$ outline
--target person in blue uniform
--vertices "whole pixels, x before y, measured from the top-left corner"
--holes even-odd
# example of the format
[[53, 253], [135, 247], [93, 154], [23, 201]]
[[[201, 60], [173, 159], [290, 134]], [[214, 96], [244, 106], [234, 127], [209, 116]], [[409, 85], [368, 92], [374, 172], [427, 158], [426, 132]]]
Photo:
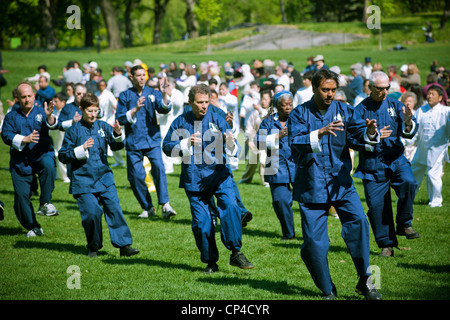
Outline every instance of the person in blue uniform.
[[312, 99], [296, 107], [290, 114], [288, 121], [288, 137], [296, 168], [293, 191], [293, 199], [299, 202], [302, 229], [304, 241], [301, 248], [301, 256], [316, 285], [323, 293], [323, 299], [334, 299], [337, 294], [336, 288], [331, 278], [327, 257], [329, 246], [327, 223], [328, 213], [331, 206], [335, 207], [342, 225], [342, 235], [354, 263], [359, 279], [355, 290], [369, 299], [378, 300], [382, 298], [371, 281], [369, 265], [369, 225], [350, 173], [352, 166], [349, 149], [347, 145], [347, 136], [353, 136], [358, 140], [370, 142], [368, 134], [377, 135], [376, 126], [373, 120], [355, 122], [350, 127], [349, 122], [353, 115], [353, 108], [345, 103], [333, 100], [338, 86], [338, 75], [324, 68], [314, 74], [312, 81], [314, 95]]
[[215, 238], [215, 231], [212, 217], [211, 198], [215, 195], [217, 202], [217, 209], [221, 225], [221, 239], [226, 248], [232, 252], [230, 259], [230, 265], [245, 269], [254, 268], [241, 251], [242, 239], [241, 211], [236, 201], [231, 172], [226, 163], [226, 156], [236, 156], [237, 144], [229, 126], [224, 118], [212, 110], [210, 104], [210, 89], [207, 85], [201, 84], [191, 88], [189, 95], [189, 103], [193, 110], [182, 114], [173, 121], [166, 136], [163, 141], [163, 151], [167, 156], [182, 157], [181, 172], [179, 187], [184, 189], [189, 200], [192, 218], [192, 229], [197, 246], [201, 254], [201, 261], [207, 264], [204, 273], [210, 273], [218, 271], [217, 263], [219, 256]]
[[104, 211], [110, 235], [112, 245], [120, 250], [120, 256], [129, 256], [139, 253], [139, 250], [131, 247], [132, 241], [132, 235], [124, 218], [117, 193], [113, 173], [109, 166], [107, 159], [108, 146], [113, 150], [118, 150], [124, 147], [120, 124], [116, 123], [113, 127], [107, 123], [97, 119], [99, 108], [98, 97], [91, 93], [86, 93], [80, 103], [82, 112], [82, 119], [69, 128], [65, 135], [62, 147], [59, 151], [58, 158], [61, 162], [67, 164], [70, 181], [69, 191], [76, 200], [80, 211], [82, 223], [86, 236], [89, 257], [96, 257], [99, 250], [103, 247], [102, 226], [101, 220]]
[[[419, 238], [419, 234], [412, 227], [413, 207], [416, 185], [410, 164], [404, 155], [404, 146], [400, 138], [412, 138], [417, 131], [418, 126], [410, 108], [406, 108], [401, 102], [386, 95], [389, 89], [389, 77], [382, 71], [371, 73], [369, 84], [371, 91], [370, 96], [365, 99], [355, 108], [354, 118], [357, 122], [367, 118], [376, 120], [378, 126], [386, 130], [386, 135], [382, 137], [381, 142], [372, 148], [366, 148], [364, 144], [354, 143], [350, 147], [355, 150], [359, 151], [359, 164], [355, 172], [354, 176], [363, 180], [364, 187], [367, 204], [369, 209], [367, 213], [377, 244], [381, 249], [381, 256], [394, 256], [393, 248], [399, 244], [395, 234], [405, 236], [409, 239]], [[395, 230], [390, 190], [392, 186], [398, 198], [396, 221], [397, 228]]]
[[292, 190], [291, 186], [294, 182], [295, 172], [295, 164], [291, 158], [291, 149], [288, 142], [288, 130], [286, 123], [290, 113], [293, 108], [293, 97], [290, 92], [285, 90], [277, 93], [273, 99], [273, 107], [276, 111], [269, 114], [262, 121], [257, 134], [257, 140], [259, 148], [267, 151], [267, 159], [265, 169], [264, 180], [269, 183], [272, 197], [272, 205], [281, 225], [282, 235], [282, 240], [291, 240], [295, 238], [294, 217], [292, 207]]
[[69, 128], [75, 123], [81, 120], [82, 114], [80, 107], [81, 100], [86, 93], [87, 92], [86, 87], [80, 83], [75, 85], [74, 93], [75, 97], [74, 101], [71, 103], [67, 103], [61, 110], [58, 117], [58, 127], [60, 131], [65, 131]]
[[172, 105], [168, 97], [169, 86], [165, 83], [161, 85], [161, 90], [156, 90], [145, 85], [146, 81], [146, 74], [145, 69], [141, 66], [135, 66], [130, 70], [133, 87], [123, 92], [119, 96], [116, 117], [120, 125], [125, 126], [127, 158], [127, 176], [135, 196], [144, 211], [139, 217], [155, 216], [156, 212], [145, 180], [146, 174], [143, 162], [143, 157], [146, 156], [149, 160], [151, 164], [151, 174], [153, 178], [156, 189], [159, 204], [162, 205], [162, 215], [164, 219], [176, 215], [176, 211], [170, 206], [165, 169], [162, 158], [161, 141], [161, 135], [156, 113], [167, 114], [170, 110]]
[[51, 202], [56, 174], [54, 149], [49, 134], [49, 129], [56, 129], [57, 121], [53, 114], [53, 104], [44, 103], [44, 107], [35, 106], [35, 96], [31, 84], [24, 82], [18, 85], [18, 101], [20, 107], [14, 108], [5, 116], [1, 134], [4, 143], [10, 146], [10, 171], [14, 188], [14, 211], [21, 225], [28, 231], [27, 237], [42, 236], [44, 231], [36, 219], [36, 215], [30, 200], [32, 186], [34, 177], [37, 173], [41, 190], [40, 199], [40, 205], [37, 213], [41, 215], [57, 215], [58, 211]]

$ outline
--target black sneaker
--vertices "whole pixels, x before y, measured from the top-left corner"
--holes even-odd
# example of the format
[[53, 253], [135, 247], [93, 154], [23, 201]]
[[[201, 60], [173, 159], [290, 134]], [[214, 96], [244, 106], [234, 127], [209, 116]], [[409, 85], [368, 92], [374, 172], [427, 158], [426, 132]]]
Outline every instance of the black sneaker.
[[253, 264], [249, 262], [245, 256], [242, 252], [238, 251], [239, 252], [232, 253], [230, 257], [230, 265], [238, 267], [242, 269], [250, 269], [254, 268]]
[[242, 227], [246, 227], [248, 222], [250, 222], [251, 221], [253, 217], [251, 211], [250, 213], [249, 211], [245, 213], [242, 219]]
[[376, 289], [370, 277], [360, 277], [355, 290], [358, 294], [365, 296], [366, 300], [382, 300], [382, 298], [378, 291]]
[[417, 232], [410, 226], [411, 227], [407, 227], [397, 228], [396, 233], [398, 235], [402, 236], [406, 236], [407, 239], [412, 239], [419, 238], [420, 236], [418, 232]]
[[128, 245], [121, 248], [120, 249], [120, 256], [130, 256], [135, 255], [139, 253], [139, 250], [131, 247], [132, 246]]
[[209, 265], [209, 263], [205, 269], [204, 269], [203, 273], [208, 274], [210, 274], [218, 271], [219, 269], [217, 264], [216, 263]]

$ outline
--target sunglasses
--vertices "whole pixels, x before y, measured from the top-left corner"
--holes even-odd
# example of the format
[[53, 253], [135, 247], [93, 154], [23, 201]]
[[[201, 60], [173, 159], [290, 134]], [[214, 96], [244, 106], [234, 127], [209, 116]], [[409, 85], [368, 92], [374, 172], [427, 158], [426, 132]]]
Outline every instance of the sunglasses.
[[388, 90], [387, 91], [390, 89], [390, 85], [386, 86], [388, 87], [383, 87], [373, 86], [373, 88], [374, 88], [378, 91]]

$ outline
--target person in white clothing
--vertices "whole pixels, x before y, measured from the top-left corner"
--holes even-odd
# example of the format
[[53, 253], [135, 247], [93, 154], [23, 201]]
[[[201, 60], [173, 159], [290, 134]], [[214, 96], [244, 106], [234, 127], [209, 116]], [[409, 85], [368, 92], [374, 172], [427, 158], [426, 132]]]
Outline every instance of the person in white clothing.
[[417, 146], [417, 150], [412, 161], [411, 166], [417, 185], [416, 194], [426, 173], [427, 191], [429, 198], [429, 207], [442, 207], [442, 180], [444, 159], [448, 161], [448, 149], [450, 134], [450, 108], [441, 104], [444, 95], [442, 88], [432, 85], [427, 92], [427, 100], [428, 104], [417, 110], [415, 114], [419, 128], [417, 133], [414, 138], [414, 142]]
[[[402, 94], [400, 100], [406, 107], [411, 108], [413, 115], [416, 112], [414, 108], [417, 102], [417, 97], [415, 93], [410, 91], [407, 91]], [[415, 139], [409, 139], [401, 138], [405, 148], [404, 154], [407, 159], [411, 162], [415, 154], [417, 149], [417, 145], [414, 143]]]
[[[70, 183], [70, 179], [68, 178], [67, 171], [67, 166], [58, 160], [58, 152], [62, 145], [64, 138], [65, 132], [60, 130], [52, 130], [50, 133], [52, 138], [53, 144], [55, 151], [55, 158], [57, 174], [57, 178], [61, 180], [66, 183]], [[65, 106], [68, 98], [66, 94], [62, 92], [57, 92], [52, 101], [54, 107], [53, 112], [54, 117], [58, 118], [61, 111]]]
[[272, 94], [270, 90], [261, 91], [261, 102], [253, 105], [254, 109], [251, 113], [247, 123], [245, 133], [249, 148], [248, 161], [242, 177], [239, 183], [251, 183], [254, 174], [258, 167], [262, 183], [265, 187], [269, 187], [269, 183], [265, 181], [264, 176], [266, 160], [267, 155], [265, 150], [259, 150], [256, 144], [255, 138], [262, 120], [267, 116], [272, 99]]
[[197, 84], [196, 70], [194, 69], [192, 65], [186, 65], [185, 69], [186, 79], [181, 80], [181, 79], [176, 81], [176, 85], [182, 92], [183, 90], [184, 100], [184, 104], [188, 104], [189, 102], [189, 92], [191, 88]]
[[[167, 83], [170, 89], [170, 92], [168, 92], [168, 97], [172, 104], [172, 108], [168, 114], [162, 114], [158, 113], [156, 114], [160, 128], [161, 136], [161, 144], [168, 131], [173, 120], [183, 113], [184, 109], [184, 96], [182, 92], [176, 88], [175, 79], [171, 78], [167, 78]], [[169, 157], [162, 153], [163, 164], [164, 164], [166, 175], [174, 172], [173, 164], [180, 164], [180, 158]], [[158, 73], [158, 83], [159, 85], [157, 89], [160, 89], [161, 84], [164, 83], [164, 78], [159, 76], [164, 76], [166, 73]]]
[[245, 92], [249, 90], [252, 82], [255, 81], [255, 78], [251, 72], [251, 68], [249, 64], [245, 64], [241, 66], [242, 79], [241, 77], [239, 81], [236, 81], [236, 85], [240, 91]]
[[288, 73], [285, 73], [283, 67], [280, 65], [279, 64], [276, 68], [275, 72], [276, 72], [277, 79], [276, 83], [284, 86], [284, 90], [289, 91], [290, 91], [290, 77]]
[[[114, 95], [111, 91], [107, 89], [107, 82], [104, 80], [100, 80], [97, 86], [99, 90], [95, 93], [99, 100], [99, 106], [102, 111], [103, 117], [99, 120], [103, 120], [112, 126], [115, 124], [115, 114], [117, 107], [117, 100]], [[110, 166], [113, 167], [125, 167], [125, 162], [123, 159], [123, 154], [121, 149], [116, 151], [112, 151], [110, 147], [108, 147], [108, 156], [113, 156], [116, 163]]]
[[252, 111], [254, 110], [253, 105], [259, 103], [260, 99], [260, 92], [259, 94], [260, 88], [259, 83], [255, 81], [251, 81], [250, 88], [244, 92], [244, 95], [241, 102], [239, 116], [240, 120], [240, 124], [243, 129], [245, 129], [247, 121]]
[[231, 112], [233, 116], [233, 123], [234, 135], [237, 136], [240, 130], [239, 119], [238, 98], [230, 93], [228, 84], [226, 82], [222, 82], [219, 86], [219, 97], [220, 109], [226, 113]]
[[302, 104], [311, 99], [313, 95], [312, 84], [311, 80], [314, 74], [314, 71], [307, 71], [303, 76], [303, 83], [304, 87], [300, 88], [295, 94], [293, 102], [294, 109], [297, 106]]

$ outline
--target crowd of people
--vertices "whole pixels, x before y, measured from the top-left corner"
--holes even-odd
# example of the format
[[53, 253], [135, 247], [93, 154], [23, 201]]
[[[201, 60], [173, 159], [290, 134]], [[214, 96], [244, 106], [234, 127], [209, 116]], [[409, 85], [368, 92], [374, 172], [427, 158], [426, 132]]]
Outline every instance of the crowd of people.
[[[337, 292], [330, 276], [327, 259], [328, 245], [327, 217], [332, 213], [342, 221], [342, 234], [359, 276], [356, 291], [369, 299], [382, 299], [370, 280], [369, 257], [369, 231], [371, 226], [381, 256], [392, 257], [398, 244], [397, 235], [412, 239], [421, 237], [412, 227], [414, 199], [425, 175], [430, 207], [442, 207], [442, 179], [444, 162], [448, 160], [450, 129], [449, 71], [433, 60], [424, 87], [415, 63], [383, 66], [367, 57], [349, 66], [347, 74], [338, 66], [328, 66], [323, 55], [308, 57], [305, 68], [298, 68], [291, 62], [254, 59], [251, 63], [227, 62], [222, 66], [214, 61], [193, 64], [171, 62], [159, 64], [158, 71], [138, 59], [113, 67], [108, 77], [94, 60], [81, 65], [76, 61], [69, 61], [59, 76], [51, 78], [45, 65], [39, 65], [37, 74], [24, 79], [13, 92], [8, 111], [1, 123], [1, 138], [10, 148], [10, 169], [14, 190], [14, 212], [30, 238], [45, 234], [35, 215], [58, 216], [58, 209], [51, 203], [56, 178], [70, 184], [69, 191], [77, 201], [87, 242], [88, 256], [95, 257], [103, 246], [101, 218], [104, 213], [110, 232], [111, 243], [124, 257], [138, 254], [139, 250], [132, 247], [132, 236], [122, 212], [111, 167], [125, 167], [132, 191], [141, 208], [140, 219], [155, 216], [160, 205], [163, 219], [177, 214], [170, 204], [166, 174], [174, 172], [174, 165], [182, 165], [179, 187], [184, 189], [190, 204], [193, 234], [207, 273], [218, 272], [218, 253], [214, 230], [218, 218], [221, 224], [221, 240], [230, 253], [230, 265], [249, 270], [253, 265], [242, 252], [242, 230], [253, 217], [241, 199], [238, 185], [250, 183], [257, 171], [264, 187], [270, 188], [273, 209], [280, 223], [283, 241], [295, 240], [293, 201], [299, 202], [303, 237], [301, 256], [324, 299], [335, 299]], [[368, 208], [367, 220], [351, 175], [362, 180]], [[40, 186], [40, 206], [35, 213], [30, 197]], [[240, 164], [239, 158], [245, 162], [244, 173], [236, 184], [234, 175]], [[397, 197], [397, 214], [393, 213], [390, 188], [394, 190]], [[159, 206], [152, 202], [149, 185], [154, 186]], [[353, 161], [355, 152], [359, 152], [359, 165], [354, 169]], [[239, 133], [245, 137], [242, 144], [238, 143]], [[116, 160], [110, 166], [108, 157]]]

